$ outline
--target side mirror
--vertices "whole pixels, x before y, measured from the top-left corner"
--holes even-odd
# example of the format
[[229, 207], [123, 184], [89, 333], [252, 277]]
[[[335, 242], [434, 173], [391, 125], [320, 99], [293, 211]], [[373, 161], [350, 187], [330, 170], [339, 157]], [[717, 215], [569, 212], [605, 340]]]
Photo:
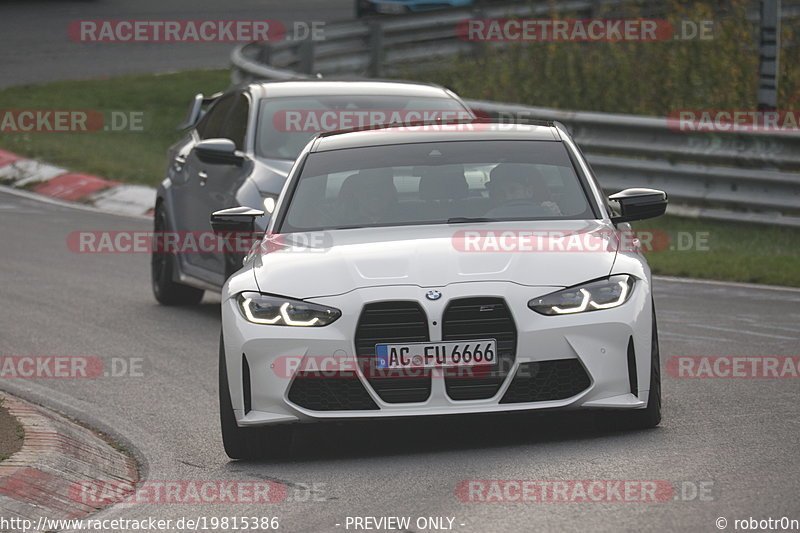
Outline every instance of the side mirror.
[[224, 93], [218, 92], [206, 98], [202, 93], [195, 94], [190, 104], [186, 119], [182, 124], [177, 127], [179, 131], [194, 127], [204, 115], [203, 106], [206, 106], [212, 103]]
[[198, 92], [194, 97], [190, 105], [185, 121], [177, 127], [178, 131], [194, 127], [197, 123], [201, 116], [201, 110], [203, 103], [203, 94]]
[[232, 140], [223, 138], [214, 138], [201, 141], [195, 145], [194, 150], [198, 158], [203, 162], [211, 164], [232, 164], [237, 165], [242, 163], [245, 158], [237, 152], [235, 144]]
[[210, 220], [213, 231], [217, 233], [232, 232], [253, 232], [255, 229], [255, 218], [263, 216], [264, 212], [260, 210], [242, 206], [217, 211], [211, 214]]
[[664, 214], [668, 203], [667, 194], [663, 191], [653, 189], [637, 188], [627, 189], [609, 196], [610, 201], [618, 203], [620, 215], [612, 218], [612, 222], [616, 224], [619, 223], [654, 218]]

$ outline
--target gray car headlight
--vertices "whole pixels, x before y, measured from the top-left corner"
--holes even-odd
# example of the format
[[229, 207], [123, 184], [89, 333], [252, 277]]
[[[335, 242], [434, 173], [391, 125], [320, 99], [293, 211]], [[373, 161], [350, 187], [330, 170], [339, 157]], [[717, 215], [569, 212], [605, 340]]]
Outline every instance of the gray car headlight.
[[319, 327], [329, 325], [341, 316], [341, 311], [334, 308], [287, 298], [251, 292], [246, 292], [238, 295], [237, 300], [243, 315], [248, 321], [256, 324], [305, 327]]
[[618, 307], [628, 300], [633, 290], [634, 278], [628, 275], [615, 275], [605, 279], [598, 280], [561, 290], [539, 298], [534, 299], [528, 302], [528, 307], [534, 311], [544, 315], [557, 315], [570, 314], [593, 311]]
[[262, 203], [264, 210], [267, 215], [271, 215], [274, 211], [277, 204], [277, 196], [275, 195], [265, 193], [261, 193]]

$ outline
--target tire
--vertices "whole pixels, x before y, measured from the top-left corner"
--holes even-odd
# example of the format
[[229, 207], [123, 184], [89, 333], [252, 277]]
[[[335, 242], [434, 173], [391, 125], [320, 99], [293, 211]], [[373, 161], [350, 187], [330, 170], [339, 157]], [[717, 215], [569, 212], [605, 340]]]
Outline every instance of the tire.
[[[176, 258], [174, 254], [158, 251], [155, 242], [151, 254], [151, 284], [154, 296], [160, 304], [169, 306], [180, 305], [196, 305], [203, 299], [204, 290], [173, 282], [173, 277]], [[162, 232], [167, 230], [166, 215], [163, 205], [159, 204], [156, 209], [154, 216], [154, 232]]]
[[644, 429], [656, 427], [661, 421], [662, 417], [661, 409], [662, 401], [661, 385], [660, 360], [657, 325], [655, 309], [653, 304], [652, 321], [651, 350], [651, 370], [650, 383], [647, 408], [635, 410], [629, 413], [628, 426], [634, 429]]
[[245, 428], [239, 427], [236, 421], [232, 404], [226, 366], [223, 341], [221, 334], [219, 352], [219, 399], [220, 421], [223, 444], [227, 456], [232, 459], [252, 459], [283, 456], [287, 454], [291, 446], [292, 426], [279, 426], [259, 428]]

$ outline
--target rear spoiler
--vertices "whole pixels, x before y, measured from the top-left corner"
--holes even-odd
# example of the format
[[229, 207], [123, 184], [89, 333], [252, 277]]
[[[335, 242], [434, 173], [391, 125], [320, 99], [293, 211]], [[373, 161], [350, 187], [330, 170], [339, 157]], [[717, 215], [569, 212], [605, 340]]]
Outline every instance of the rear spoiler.
[[184, 130], [195, 126], [204, 113], [203, 107], [210, 105], [212, 103], [224, 93], [218, 92], [206, 97], [201, 92], [195, 95], [190, 105], [186, 120], [176, 128], [179, 130]]

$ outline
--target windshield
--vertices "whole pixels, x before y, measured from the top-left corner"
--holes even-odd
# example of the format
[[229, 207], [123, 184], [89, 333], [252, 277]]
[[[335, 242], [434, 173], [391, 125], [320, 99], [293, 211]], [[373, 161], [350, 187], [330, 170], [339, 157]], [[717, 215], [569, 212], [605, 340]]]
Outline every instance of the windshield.
[[424, 224], [524, 220], [595, 219], [590, 202], [563, 143], [551, 141], [458, 141], [454, 142], [421, 143], [355, 148], [309, 154], [293, 192], [279, 231], [283, 232]]
[[420, 121], [437, 119], [452, 120], [471, 118], [472, 114], [455, 99], [443, 97], [416, 97], [362, 95], [316, 96], [266, 98], [260, 101], [256, 137], [256, 154], [262, 157], [294, 160], [313, 135], [320, 132], [354, 128], [378, 124]]

